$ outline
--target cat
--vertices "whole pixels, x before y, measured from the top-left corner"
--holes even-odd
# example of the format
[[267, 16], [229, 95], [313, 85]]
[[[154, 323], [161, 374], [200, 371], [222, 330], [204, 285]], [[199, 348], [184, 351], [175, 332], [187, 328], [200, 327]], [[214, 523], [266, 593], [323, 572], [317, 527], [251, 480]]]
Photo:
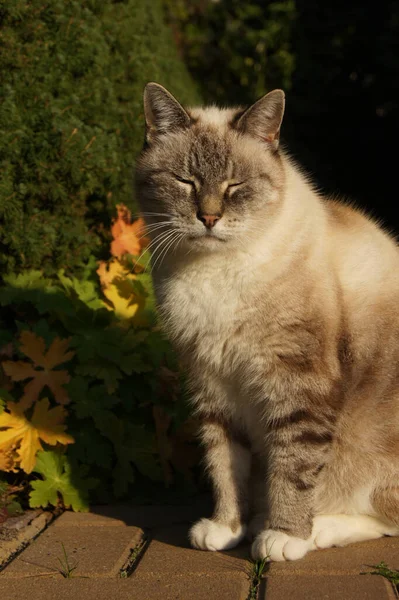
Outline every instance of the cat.
[[214, 107], [186, 109], [162, 86], [149, 82], [144, 91], [145, 143], [136, 168], [136, 195], [152, 241], [152, 273], [161, 320], [187, 370], [193, 406], [199, 418], [207, 471], [213, 484], [215, 507], [213, 517], [195, 523], [189, 534], [192, 547], [205, 550], [225, 550], [236, 546], [246, 535], [253, 538], [252, 557], [276, 561], [301, 559], [308, 551], [399, 534], [399, 252], [393, 237], [359, 210], [321, 195], [278, 143], [286, 98], [282, 90], [274, 90], [248, 108], [221, 109]]

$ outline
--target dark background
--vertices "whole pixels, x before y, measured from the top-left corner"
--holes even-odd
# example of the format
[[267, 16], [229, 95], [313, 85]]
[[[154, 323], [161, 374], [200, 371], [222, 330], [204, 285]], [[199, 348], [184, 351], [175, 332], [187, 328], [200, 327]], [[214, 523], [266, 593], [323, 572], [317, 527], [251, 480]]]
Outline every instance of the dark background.
[[399, 118], [399, 3], [384, 0], [374, 3], [332, 1], [324, 2], [302, 0], [297, 3], [299, 14], [294, 33], [293, 44], [297, 67], [293, 75], [291, 91], [288, 96], [286, 137], [297, 156], [315, 176], [317, 182], [329, 192], [343, 193], [371, 211], [391, 228], [399, 229], [396, 205], [398, 194], [397, 186]]
[[182, 52], [192, 74], [202, 87], [202, 93], [206, 100], [226, 104], [250, 103], [274, 87], [283, 87], [287, 93], [287, 107], [282, 136], [288, 148], [323, 191], [344, 197], [365, 208], [385, 223], [388, 228], [399, 231], [399, 221], [396, 213], [397, 187], [397, 148], [399, 136], [399, 2], [384, 0], [374, 3], [337, 0], [230, 1], [208, 2], [193, 0], [173, 4], [170, 17]]

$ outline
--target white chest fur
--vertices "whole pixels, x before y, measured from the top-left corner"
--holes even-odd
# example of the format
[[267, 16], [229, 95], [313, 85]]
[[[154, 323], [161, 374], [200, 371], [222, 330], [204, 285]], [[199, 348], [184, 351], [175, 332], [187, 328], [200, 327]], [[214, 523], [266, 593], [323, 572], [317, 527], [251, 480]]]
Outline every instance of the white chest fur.
[[[196, 358], [221, 374], [231, 365], [232, 356], [238, 357], [245, 350], [239, 337], [238, 332], [244, 320], [248, 321], [254, 309], [248, 299], [248, 284], [245, 273], [241, 265], [237, 265], [226, 257], [225, 260], [212, 258], [194, 263], [177, 272], [160, 286], [161, 310], [167, 332], [182, 348], [190, 348]], [[229, 366], [225, 363], [229, 355]]]

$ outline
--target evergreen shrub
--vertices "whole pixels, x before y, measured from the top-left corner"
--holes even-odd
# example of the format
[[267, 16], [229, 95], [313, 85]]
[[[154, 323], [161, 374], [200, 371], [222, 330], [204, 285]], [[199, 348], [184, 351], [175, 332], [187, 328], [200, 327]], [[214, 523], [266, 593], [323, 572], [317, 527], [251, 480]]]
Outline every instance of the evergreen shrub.
[[141, 145], [143, 135], [142, 90], [147, 80], [154, 80], [166, 86], [184, 102], [193, 103], [199, 101], [196, 89], [177, 53], [171, 33], [163, 18], [163, 6], [160, 0], [56, 0], [47, 3], [41, 0], [0, 0], [0, 198], [0, 272], [20, 272], [25, 269], [42, 269], [46, 275], [54, 275], [61, 267], [68, 273], [78, 274], [93, 252], [97, 258], [106, 256], [110, 219], [118, 202], [133, 207], [131, 176], [134, 159]]

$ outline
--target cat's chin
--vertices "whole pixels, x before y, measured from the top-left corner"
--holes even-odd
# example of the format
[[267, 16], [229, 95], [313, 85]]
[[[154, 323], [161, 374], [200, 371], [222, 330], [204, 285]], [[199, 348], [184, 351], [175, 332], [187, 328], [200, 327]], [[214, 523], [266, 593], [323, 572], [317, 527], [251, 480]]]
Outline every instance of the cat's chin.
[[215, 235], [201, 235], [197, 236], [190, 236], [186, 242], [188, 246], [195, 250], [206, 251], [211, 251], [218, 250], [224, 247], [228, 240], [219, 237]]

